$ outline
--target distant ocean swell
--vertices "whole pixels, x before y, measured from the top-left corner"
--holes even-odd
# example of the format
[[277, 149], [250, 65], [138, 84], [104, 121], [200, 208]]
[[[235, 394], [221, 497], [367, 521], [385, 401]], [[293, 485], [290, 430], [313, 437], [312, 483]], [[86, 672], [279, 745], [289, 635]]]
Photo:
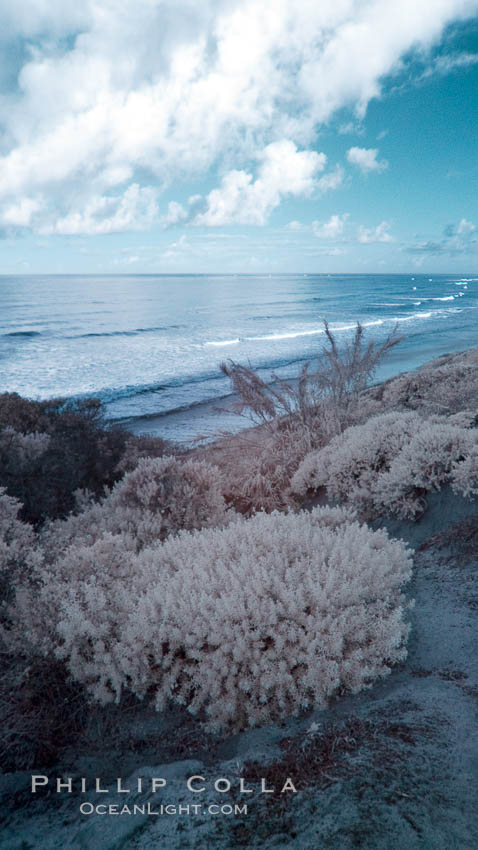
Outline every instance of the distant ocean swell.
[[[239, 337], [228, 340], [222, 340], [206, 341], [205, 346], [225, 347], [238, 344], [241, 342], [272, 341], [319, 335], [324, 335], [325, 331], [323, 327], [302, 331], [295, 331], [265, 335]], [[435, 311], [421, 312], [403, 316], [395, 316], [369, 321], [361, 321], [362, 327], [366, 328], [371, 327], [377, 327], [386, 324], [392, 324], [409, 321], [428, 319], [434, 317], [443, 316], [452, 311], [440, 310]], [[334, 334], [346, 331], [352, 331], [356, 328], [358, 319], [352, 323], [344, 325], [330, 325], [330, 329]], [[432, 300], [451, 300], [447, 297], [445, 298], [438, 298]], [[402, 306], [399, 304], [387, 305], [386, 306]]]

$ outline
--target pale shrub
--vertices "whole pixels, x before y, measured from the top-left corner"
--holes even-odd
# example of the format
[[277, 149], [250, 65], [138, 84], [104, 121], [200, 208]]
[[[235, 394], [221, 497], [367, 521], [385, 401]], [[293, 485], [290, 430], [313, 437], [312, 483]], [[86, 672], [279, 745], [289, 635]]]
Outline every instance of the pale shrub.
[[292, 489], [297, 496], [305, 496], [308, 490], [316, 490], [322, 487], [326, 487], [328, 499], [349, 502], [364, 511], [370, 510], [374, 504], [373, 491], [377, 474], [388, 469], [393, 459], [421, 425], [421, 419], [417, 414], [392, 412], [372, 417], [361, 425], [352, 426], [336, 437], [325, 447], [308, 455], [298, 469], [291, 482]]
[[438, 416], [426, 421], [414, 413], [402, 413], [396, 412], [374, 417], [363, 425], [349, 428], [322, 450], [310, 454], [301, 465], [293, 479], [292, 485], [298, 497], [324, 486], [330, 499], [351, 504], [369, 518], [392, 512], [402, 518], [415, 518], [426, 509], [426, 493], [432, 490], [438, 490], [445, 484], [452, 484], [454, 491], [473, 496], [478, 490], [478, 435], [475, 430], [450, 424], [445, 417]]
[[107, 532], [91, 545], [71, 546], [58, 561], [43, 568], [39, 587], [24, 591], [17, 602], [20, 620], [29, 623], [28, 634], [29, 642], [36, 652], [67, 661], [69, 670], [73, 677], [95, 693], [97, 699], [107, 701], [112, 691], [119, 688], [117, 651], [121, 651], [121, 633], [130, 612], [135, 609], [137, 596], [144, 590], [144, 576], [137, 566], [134, 540], [127, 535], [113, 535]]
[[465, 409], [447, 417], [446, 420], [449, 424], [465, 428], [471, 428], [476, 427], [477, 421], [477, 411]]
[[48, 449], [51, 438], [49, 434], [39, 432], [21, 433], [15, 430], [11, 427], [6, 427], [0, 430], [0, 452], [7, 450], [15, 455], [16, 462], [22, 465], [35, 461]]
[[21, 508], [21, 503], [16, 499], [7, 495], [5, 488], [0, 488], [0, 571], [5, 571], [18, 562], [22, 555], [22, 551], [28, 549], [32, 544], [34, 536], [33, 529], [18, 519], [18, 514]]
[[226, 528], [184, 533], [129, 557], [111, 535], [91, 547], [67, 553], [72, 562], [59, 571], [70, 576], [69, 582], [52, 573], [45, 581], [37, 604], [55, 606], [54, 649], [56, 656], [65, 660], [73, 676], [99, 700], [118, 699], [125, 686], [141, 697], [153, 694], [158, 710], [171, 700], [205, 715], [210, 728], [237, 730], [246, 726], [276, 721], [305, 709], [324, 704], [329, 696], [346, 691], [356, 692], [390, 671], [390, 666], [405, 657], [408, 631], [402, 587], [411, 577], [411, 560], [403, 543], [359, 524], [348, 510], [327, 508], [296, 514], [260, 514], [248, 520], [237, 520]]
[[456, 355], [448, 363], [446, 358], [428, 364], [417, 371], [403, 374], [389, 380], [375, 390], [384, 407], [404, 408], [420, 411], [424, 416], [436, 413], [453, 414], [470, 407], [478, 408], [478, 372], [476, 358], [476, 351], [473, 350]]
[[475, 443], [469, 451], [463, 460], [456, 461], [452, 464], [451, 475], [451, 484], [453, 491], [466, 497], [478, 496], [478, 445]]
[[180, 530], [190, 530], [225, 524], [228, 514], [222, 491], [223, 483], [219, 470], [215, 467], [202, 461], [191, 460], [183, 461], [173, 457], [141, 458], [134, 470], [128, 473], [113, 488], [101, 502], [88, 504], [88, 494], [77, 494], [77, 503], [82, 509], [80, 513], [50, 524], [43, 534], [43, 544], [51, 560], [72, 544], [91, 545], [105, 534], [120, 535], [133, 541], [138, 550], [157, 540], [162, 540]]
[[460, 474], [460, 468], [472, 451], [476, 448], [478, 437], [474, 431], [447, 424], [435, 422], [424, 422], [409, 443], [405, 444], [391, 464], [389, 471], [378, 476], [373, 491], [376, 512], [391, 512], [402, 518], [413, 518], [423, 513], [426, 506], [425, 492], [440, 490], [442, 486], [454, 480], [454, 488], [457, 493], [462, 488]]
[[[7, 495], [4, 488], [0, 488], [0, 646], [6, 651], [14, 648], [19, 636], [20, 644], [22, 640], [23, 624], [29, 628], [30, 615], [20, 618], [16, 606], [16, 600], [20, 595], [24, 587], [30, 587], [34, 579], [37, 569], [42, 565], [42, 556], [36, 544], [36, 536], [31, 526], [19, 520], [17, 515], [23, 506], [18, 500]], [[18, 636], [16, 626], [21, 620], [20, 633]]]
[[0, 575], [3, 581], [21, 581], [23, 577], [39, 560], [35, 542], [36, 538], [32, 527], [18, 519], [18, 514], [22, 507], [21, 503], [17, 499], [7, 495], [4, 488], [0, 488]]

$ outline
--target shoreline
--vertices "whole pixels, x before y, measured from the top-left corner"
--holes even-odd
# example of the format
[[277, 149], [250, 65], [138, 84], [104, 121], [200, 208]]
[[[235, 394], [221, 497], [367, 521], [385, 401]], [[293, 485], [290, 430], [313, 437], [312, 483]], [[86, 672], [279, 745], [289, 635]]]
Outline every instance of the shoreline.
[[[221, 444], [229, 438], [236, 438], [242, 433], [255, 431], [261, 427], [242, 415], [236, 414], [229, 409], [238, 398], [232, 392], [230, 395], [165, 412], [116, 421], [112, 420], [110, 424], [117, 424], [135, 436], [159, 437], [172, 443], [179, 449], [193, 450]], [[367, 388], [366, 392], [406, 375], [437, 368], [446, 364], [457, 358], [474, 359], [473, 351], [478, 363], [478, 345], [457, 350], [443, 352], [410, 368], [395, 369], [411, 358], [400, 356], [400, 350], [390, 353], [385, 363], [378, 369], [374, 382]], [[173, 435], [179, 431], [189, 431], [189, 438], [179, 439]], [[297, 369], [304, 362], [300, 359], [297, 363]], [[298, 378], [293, 378], [288, 381], [293, 384]]]

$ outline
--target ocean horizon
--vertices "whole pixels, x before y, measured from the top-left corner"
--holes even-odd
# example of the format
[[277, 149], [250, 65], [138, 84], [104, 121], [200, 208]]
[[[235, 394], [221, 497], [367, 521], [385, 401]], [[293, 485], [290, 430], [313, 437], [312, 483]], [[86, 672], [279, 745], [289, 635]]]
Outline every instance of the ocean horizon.
[[248, 422], [226, 411], [230, 399], [230, 382], [220, 373], [219, 363], [229, 358], [254, 368], [268, 381], [272, 372], [289, 379], [296, 375], [300, 364], [320, 353], [324, 340], [324, 318], [328, 321], [340, 345], [352, 336], [358, 320], [365, 327], [368, 338], [381, 342], [397, 323], [403, 342], [389, 354], [376, 377], [377, 381], [416, 367], [444, 353], [462, 350], [477, 344], [478, 276], [470, 274], [300, 274], [236, 274], [120, 275], [41, 275], [0, 277], [0, 356], [3, 390], [35, 399], [62, 397], [73, 399], [97, 397], [102, 401], [108, 421], [124, 424], [136, 433], [152, 433], [174, 440], [189, 441], [199, 434], [211, 437], [220, 429], [237, 431]]

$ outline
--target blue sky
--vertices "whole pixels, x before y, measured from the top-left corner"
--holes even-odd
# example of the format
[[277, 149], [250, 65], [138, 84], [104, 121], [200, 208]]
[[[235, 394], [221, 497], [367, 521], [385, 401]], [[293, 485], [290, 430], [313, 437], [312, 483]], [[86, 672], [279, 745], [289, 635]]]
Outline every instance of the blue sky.
[[478, 272], [478, 137], [476, 126], [478, 99], [478, 0], [290, 0], [135, 0], [82, 0], [74, 4], [51, 0], [2, 1], [0, 82], [0, 273], [375, 272]]

